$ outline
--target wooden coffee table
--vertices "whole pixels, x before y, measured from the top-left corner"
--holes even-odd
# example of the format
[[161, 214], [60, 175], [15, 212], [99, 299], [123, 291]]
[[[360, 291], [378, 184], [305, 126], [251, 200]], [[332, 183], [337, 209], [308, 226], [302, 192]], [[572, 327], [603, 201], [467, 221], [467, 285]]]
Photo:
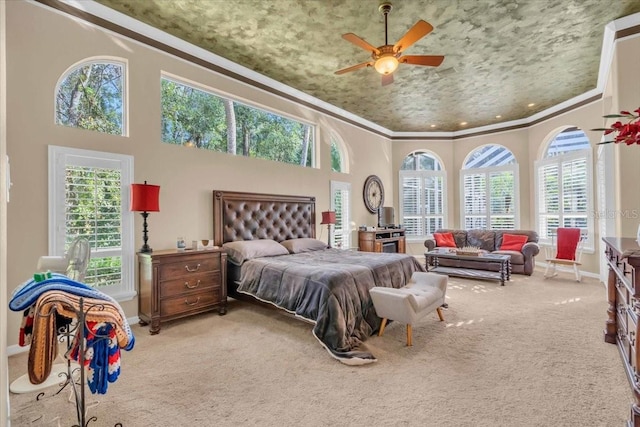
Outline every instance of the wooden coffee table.
[[[487, 253], [475, 255], [458, 255], [455, 251], [447, 249], [436, 249], [431, 251], [425, 252], [426, 267], [427, 271], [451, 276], [499, 281], [502, 287], [511, 278], [511, 269], [510, 256], [508, 255]], [[439, 259], [443, 258], [461, 261], [473, 261], [496, 264], [499, 264], [499, 271], [493, 271], [463, 267], [459, 266], [453, 267], [439, 266]]]

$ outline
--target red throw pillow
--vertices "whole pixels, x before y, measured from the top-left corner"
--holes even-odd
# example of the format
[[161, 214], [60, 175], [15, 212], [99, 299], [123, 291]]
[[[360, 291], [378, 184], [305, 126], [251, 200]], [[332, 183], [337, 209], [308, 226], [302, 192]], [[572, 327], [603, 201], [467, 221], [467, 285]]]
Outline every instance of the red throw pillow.
[[452, 233], [448, 232], [450, 233], [434, 233], [434, 235], [436, 242], [436, 246], [441, 247], [445, 247], [456, 248], [456, 244]]
[[529, 236], [525, 235], [503, 234], [503, 238], [500, 250], [521, 251], [522, 247], [528, 241], [528, 237]]

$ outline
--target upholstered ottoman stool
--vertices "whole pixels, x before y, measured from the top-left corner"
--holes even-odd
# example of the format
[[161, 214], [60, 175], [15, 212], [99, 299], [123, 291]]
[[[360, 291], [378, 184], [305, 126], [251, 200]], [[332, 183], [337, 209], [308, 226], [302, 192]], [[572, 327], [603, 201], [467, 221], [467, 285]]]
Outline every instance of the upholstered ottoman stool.
[[376, 311], [379, 317], [383, 318], [378, 335], [382, 336], [388, 319], [406, 323], [407, 327], [407, 346], [412, 346], [412, 324], [436, 309], [440, 321], [444, 320], [441, 307], [445, 302], [445, 298], [448, 276], [426, 272], [415, 272], [407, 285], [401, 288], [377, 287], [370, 288], [370, 294]]

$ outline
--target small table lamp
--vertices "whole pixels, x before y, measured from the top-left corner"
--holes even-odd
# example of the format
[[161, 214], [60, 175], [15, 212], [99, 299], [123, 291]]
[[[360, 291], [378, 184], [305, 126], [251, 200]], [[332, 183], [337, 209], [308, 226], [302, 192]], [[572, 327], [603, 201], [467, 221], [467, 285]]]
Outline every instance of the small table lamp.
[[328, 225], [328, 246], [331, 247], [330, 238], [330, 229], [332, 224], [336, 224], [336, 212], [334, 211], [325, 211], [323, 212], [322, 213], [322, 220], [321, 225]]
[[140, 212], [143, 218], [143, 239], [144, 243], [140, 251], [142, 253], [151, 253], [152, 249], [147, 243], [148, 239], [147, 232], [148, 234], [147, 223], [148, 212], [159, 212], [159, 194], [160, 186], [147, 184], [145, 180], [143, 184], [131, 184], [131, 193], [130, 210]]

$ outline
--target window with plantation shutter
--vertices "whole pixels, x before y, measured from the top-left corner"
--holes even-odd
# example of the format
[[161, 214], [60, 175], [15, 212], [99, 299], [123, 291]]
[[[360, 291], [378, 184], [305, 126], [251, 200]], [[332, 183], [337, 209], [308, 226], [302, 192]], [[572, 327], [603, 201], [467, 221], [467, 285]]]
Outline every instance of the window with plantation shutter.
[[332, 247], [348, 249], [351, 247], [351, 231], [350, 208], [351, 188], [350, 183], [334, 181], [331, 181], [331, 210], [336, 211], [336, 223], [331, 228], [331, 232], [330, 239]]
[[461, 172], [462, 198], [462, 222], [464, 229], [516, 229], [519, 225], [519, 218], [517, 184], [517, 164], [513, 155], [508, 149], [499, 145], [489, 145], [481, 148], [470, 154]]
[[50, 172], [49, 185], [50, 255], [64, 255], [72, 240], [78, 236], [88, 238], [91, 248], [91, 256], [84, 282], [95, 287], [119, 300], [130, 299], [134, 296], [132, 214], [127, 210], [129, 189], [131, 182], [133, 159], [129, 156], [50, 146], [49, 151]]
[[446, 176], [439, 161], [433, 155], [423, 152], [415, 152], [406, 157], [400, 171], [400, 211], [397, 222], [402, 224], [405, 231], [405, 235], [408, 240], [423, 240], [432, 234], [438, 229], [445, 228], [446, 198]]
[[536, 191], [537, 229], [541, 243], [550, 243], [558, 227], [574, 227], [581, 228], [586, 238], [583, 249], [594, 250], [593, 219], [589, 214], [592, 210], [593, 203], [591, 189], [592, 182], [589, 178], [592, 174], [591, 149], [589, 141], [584, 132], [576, 128], [568, 128], [557, 135], [550, 142], [544, 154], [544, 158], [535, 163], [536, 180], [535, 178]]

